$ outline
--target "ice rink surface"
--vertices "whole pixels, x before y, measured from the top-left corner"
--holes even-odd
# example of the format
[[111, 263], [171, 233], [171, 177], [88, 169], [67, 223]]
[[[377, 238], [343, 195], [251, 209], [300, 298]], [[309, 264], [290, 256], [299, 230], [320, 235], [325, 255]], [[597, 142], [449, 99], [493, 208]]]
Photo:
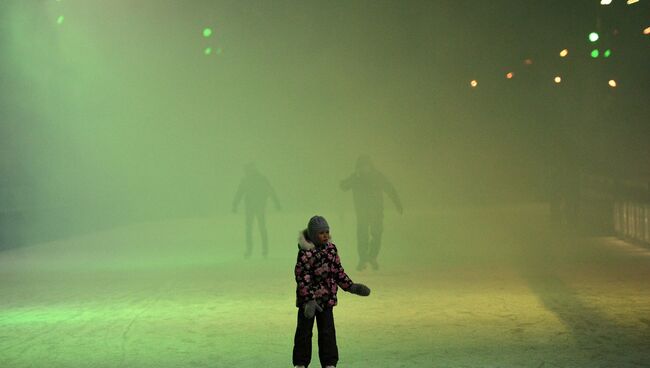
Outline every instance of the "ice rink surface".
[[[379, 271], [357, 271], [353, 214], [323, 214], [328, 218], [343, 264], [351, 278], [372, 288], [372, 295], [364, 299], [341, 291], [335, 313], [341, 367], [650, 367], [650, 250], [612, 238], [577, 236], [567, 229], [550, 231], [545, 206], [534, 204], [523, 206], [406, 211], [403, 217], [387, 212]], [[252, 259], [244, 260], [242, 216], [184, 219], [142, 223], [0, 252], [0, 367], [290, 367], [295, 319], [293, 267], [296, 255], [296, 236], [311, 214], [269, 214], [270, 257], [262, 259], [257, 238]], [[316, 336], [311, 367], [318, 367]]]

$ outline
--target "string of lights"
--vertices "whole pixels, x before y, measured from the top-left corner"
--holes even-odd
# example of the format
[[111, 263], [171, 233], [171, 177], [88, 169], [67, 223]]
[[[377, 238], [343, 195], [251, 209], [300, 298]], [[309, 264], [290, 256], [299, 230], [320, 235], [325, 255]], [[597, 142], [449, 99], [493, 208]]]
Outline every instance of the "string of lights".
[[[613, 40], [604, 40], [600, 32], [596, 30], [587, 33], [586, 38], [588, 42], [588, 57], [596, 61], [602, 59], [608, 59], [614, 56], [613, 48], [611, 44]], [[585, 55], [578, 53], [574, 53], [569, 58], [569, 48], [563, 48], [558, 54], [560, 58], [568, 61], [572, 58], [585, 58]], [[645, 26], [645, 28], [641, 27], [640, 32], [633, 34], [627, 34], [626, 37], [631, 37], [636, 39], [645, 38], [650, 35], [650, 26]], [[611, 88], [615, 88], [619, 85], [615, 78], [609, 77], [606, 84]], [[562, 75], [555, 73], [552, 77], [554, 84], [559, 84], [563, 82]], [[472, 78], [469, 83], [470, 87], [474, 89], [478, 88], [479, 82], [477, 78]], [[639, 3], [639, 0], [627, 0], [626, 5], [634, 11], [635, 6], [631, 6]], [[515, 76], [515, 72], [511, 70], [504, 75], [507, 80], [512, 80]], [[531, 66], [534, 62], [532, 58], [527, 58], [522, 61], [525, 66]], [[608, 6], [612, 5], [613, 0], [601, 0], [599, 5]], [[614, 27], [611, 31], [612, 36], [620, 36], [620, 32], [618, 28]], [[597, 20], [597, 26], [601, 25], [602, 21], [599, 17]], [[550, 55], [552, 52], [546, 52], [545, 55]]]

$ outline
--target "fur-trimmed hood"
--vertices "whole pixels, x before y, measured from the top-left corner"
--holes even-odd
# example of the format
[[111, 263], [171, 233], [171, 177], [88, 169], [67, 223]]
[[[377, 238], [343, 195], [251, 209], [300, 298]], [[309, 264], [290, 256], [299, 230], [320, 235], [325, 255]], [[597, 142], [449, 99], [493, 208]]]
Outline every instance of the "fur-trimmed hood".
[[[298, 241], [298, 245], [299, 249], [304, 250], [311, 250], [316, 248], [317, 247], [315, 243], [310, 239], [308, 233], [308, 229], [305, 229], [299, 232]], [[328, 242], [328, 244], [332, 242], [332, 240], [331, 235]]]
[[315, 247], [314, 243], [310, 241], [308, 235], [308, 231], [309, 230], [305, 229], [299, 232], [298, 243], [299, 248], [303, 250], [310, 250], [315, 248]]

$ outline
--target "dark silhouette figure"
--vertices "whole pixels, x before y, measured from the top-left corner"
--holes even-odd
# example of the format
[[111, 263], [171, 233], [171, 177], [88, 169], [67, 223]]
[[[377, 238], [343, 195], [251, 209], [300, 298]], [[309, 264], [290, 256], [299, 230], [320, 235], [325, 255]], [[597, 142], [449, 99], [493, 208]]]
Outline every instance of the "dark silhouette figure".
[[378, 267], [377, 259], [380, 249], [383, 230], [384, 206], [383, 196], [385, 192], [394, 204], [398, 212], [402, 215], [403, 209], [397, 193], [394, 187], [381, 172], [375, 168], [369, 156], [363, 154], [357, 160], [355, 173], [340, 182], [340, 186], [343, 191], [352, 190], [357, 222], [357, 243], [359, 258], [358, 270], [364, 270], [369, 262], [376, 271]]
[[257, 219], [258, 228], [260, 232], [262, 244], [262, 255], [266, 258], [268, 255], [268, 240], [266, 224], [266, 211], [267, 199], [271, 197], [278, 211], [281, 207], [275, 191], [265, 176], [259, 172], [254, 163], [250, 163], [245, 166], [245, 174], [240, 183], [233, 202], [232, 213], [237, 213], [239, 202], [244, 198], [245, 214], [245, 231], [246, 241], [245, 258], [250, 258], [252, 251], [252, 233], [253, 221]]

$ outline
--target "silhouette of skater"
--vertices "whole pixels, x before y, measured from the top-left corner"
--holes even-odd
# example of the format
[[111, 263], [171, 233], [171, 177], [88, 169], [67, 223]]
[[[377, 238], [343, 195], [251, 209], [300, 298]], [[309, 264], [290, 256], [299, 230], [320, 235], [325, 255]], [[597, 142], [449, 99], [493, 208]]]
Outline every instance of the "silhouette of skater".
[[253, 221], [257, 219], [258, 228], [260, 232], [262, 244], [262, 254], [265, 259], [268, 255], [268, 240], [266, 224], [266, 210], [267, 200], [270, 196], [274, 202], [276, 209], [280, 210], [281, 207], [275, 191], [265, 176], [260, 173], [254, 163], [250, 163], [245, 166], [245, 174], [240, 183], [234, 199], [232, 209], [233, 213], [237, 213], [238, 205], [242, 198], [244, 199], [245, 213], [245, 233], [246, 241], [245, 258], [250, 258], [252, 251], [252, 233]]
[[353, 198], [357, 220], [357, 243], [359, 259], [358, 270], [364, 270], [369, 262], [374, 270], [378, 269], [377, 259], [381, 245], [381, 239], [383, 231], [383, 213], [384, 207], [383, 196], [384, 192], [389, 196], [399, 213], [403, 214], [403, 209], [397, 193], [394, 187], [383, 174], [375, 168], [369, 156], [363, 154], [357, 160], [355, 173], [340, 182], [340, 188], [344, 191], [352, 190]]

